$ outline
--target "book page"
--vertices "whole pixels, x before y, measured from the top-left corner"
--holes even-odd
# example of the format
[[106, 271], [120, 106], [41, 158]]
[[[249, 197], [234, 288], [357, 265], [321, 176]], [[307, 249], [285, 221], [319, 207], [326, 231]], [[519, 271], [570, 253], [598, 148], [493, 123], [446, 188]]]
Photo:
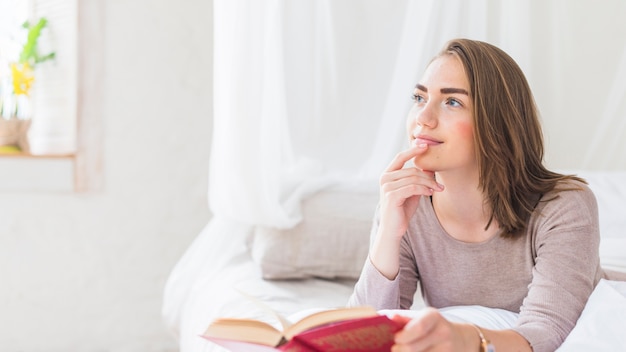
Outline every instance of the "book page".
[[259, 299], [239, 289], [236, 289], [240, 294], [248, 299], [262, 310], [276, 318], [279, 322], [281, 326], [281, 331], [284, 331], [292, 325], [292, 322], [274, 310], [262, 301]]
[[335, 322], [360, 318], [377, 316], [378, 314], [374, 308], [370, 307], [347, 307], [345, 308], [337, 308], [318, 311], [308, 315], [293, 324], [284, 331], [284, 335], [287, 340], [291, 340], [291, 338], [299, 333], [310, 329], [316, 327]]

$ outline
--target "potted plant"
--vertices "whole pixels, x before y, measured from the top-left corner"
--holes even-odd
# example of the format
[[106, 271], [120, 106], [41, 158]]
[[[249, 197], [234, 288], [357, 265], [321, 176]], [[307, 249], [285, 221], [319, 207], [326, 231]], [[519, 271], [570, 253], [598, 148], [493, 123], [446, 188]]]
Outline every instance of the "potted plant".
[[47, 26], [47, 18], [41, 18], [34, 25], [27, 21], [22, 25], [27, 32], [27, 36], [17, 60], [9, 63], [9, 69], [0, 86], [0, 151], [7, 152], [28, 152], [27, 132], [32, 118], [31, 100], [32, 86], [35, 79], [35, 67], [42, 62], [52, 60], [56, 54], [52, 52], [41, 56], [38, 51], [38, 43], [42, 30]]

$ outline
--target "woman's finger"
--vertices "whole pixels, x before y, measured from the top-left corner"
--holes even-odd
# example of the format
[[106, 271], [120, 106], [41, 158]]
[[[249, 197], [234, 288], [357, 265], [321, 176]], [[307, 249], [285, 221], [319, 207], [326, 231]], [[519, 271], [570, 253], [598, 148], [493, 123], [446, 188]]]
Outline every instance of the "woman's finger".
[[423, 144], [424, 145], [419, 145], [403, 151], [397, 154], [392, 161], [385, 170], [385, 172], [398, 170], [403, 168], [407, 161], [422, 153], [427, 149], [427, 145]]
[[[432, 172], [427, 172], [414, 168], [407, 168], [383, 174], [380, 179], [380, 187], [383, 192], [389, 192], [411, 185], [422, 186], [429, 190], [434, 190], [439, 191], [443, 190], [443, 186], [436, 181]], [[425, 194], [431, 195], [433, 192], [422, 193]], [[415, 193], [410, 195], [416, 195]]]

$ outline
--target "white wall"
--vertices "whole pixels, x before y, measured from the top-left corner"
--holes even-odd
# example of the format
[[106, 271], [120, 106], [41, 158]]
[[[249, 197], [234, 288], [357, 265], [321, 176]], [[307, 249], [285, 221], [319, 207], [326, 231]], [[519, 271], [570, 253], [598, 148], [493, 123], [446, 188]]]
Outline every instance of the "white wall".
[[97, 193], [75, 194], [21, 192], [2, 192], [0, 197], [0, 352], [60, 351], [173, 351], [177, 349], [176, 341], [163, 326], [160, 311], [164, 283], [174, 264], [210, 217], [206, 198], [211, 126], [212, 58], [212, 2], [204, 0], [171, 1], [167, 0], [84, 0], [100, 2], [104, 24], [103, 42], [91, 44], [102, 47], [105, 54], [101, 96], [88, 97], [101, 102], [104, 131], [103, 191]]

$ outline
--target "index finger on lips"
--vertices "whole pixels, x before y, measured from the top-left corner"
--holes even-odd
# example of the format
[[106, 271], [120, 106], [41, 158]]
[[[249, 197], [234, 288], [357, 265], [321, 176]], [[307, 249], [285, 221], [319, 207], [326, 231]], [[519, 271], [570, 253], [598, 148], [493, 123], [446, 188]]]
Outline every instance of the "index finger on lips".
[[406, 162], [410, 160], [426, 148], [420, 147], [413, 147], [403, 151], [397, 154], [389, 165], [385, 171], [393, 171], [398, 170], [403, 168]]

